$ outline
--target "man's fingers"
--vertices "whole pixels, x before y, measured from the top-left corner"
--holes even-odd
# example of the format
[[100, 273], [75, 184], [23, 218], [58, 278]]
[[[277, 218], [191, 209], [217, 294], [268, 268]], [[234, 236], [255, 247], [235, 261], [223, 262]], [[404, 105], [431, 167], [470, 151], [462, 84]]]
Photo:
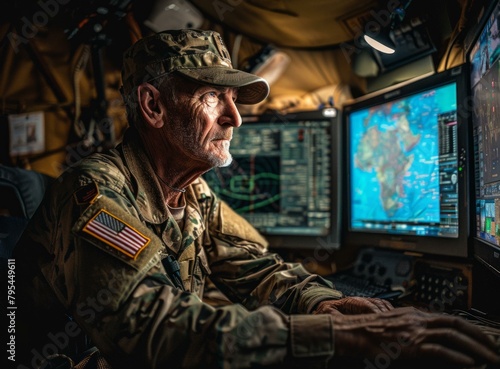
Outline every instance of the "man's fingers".
[[[419, 361], [439, 363], [439, 367], [469, 367], [487, 363], [500, 364], [500, 355], [496, 352], [498, 349], [492, 340], [477, 327], [461, 318], [442, 314], [432, 314], [423, 312], [414, 308], [391, 309], [391, 310], [376, 314], [335, 316], [336, 348], [338, 352], [347, 355], [360, 352], [364, 357], [373, 358], [389, 349], [394, 348], [395, 355], [394, 360], [410, 361], [411, 363]], [[388, 309], [389, 307], [376, 300], [365, 300], [364, 305], [369, 304], [380, 309]]]
[[493, 341], [478, 327], [468, 322], [464, 319], [447, 315], [442, 315], [438, 314], [433, 316], [428, 325], [429, 328], [438, 327], [452, 327], [459, 331], [463, 332], [476, 340], [481, 344], [485, 346], [494, 351], [498, 349]]
[[418, 357], [421, 359], [431, 359], [454, 364], [464, 367], [470, 367], [475, 364], [475, 360], [471, 357], [458, 351], [448, 348], [438, 344], [432, 343], [427, 343], [420, 346], [418, 350]]
[[349, 297], [343, 299], [341, 304], [338, 309], [345, 314], [355, 314], [378, 313], [385, 312], [393, 309], [392, 305], [388, 301], [376, 298]]
[[392, 310], [394, 309], [393, 305], [388, 301], [387, 300], [372, 298], [367, 299], [376, 306], [375, 312], [382, 312]]
[[[450, 352], [460, 353], [460, 355], [454, 355], [457, 357], [467, 356], [476, 360], [496, 363], [500, 363], [500, 358], [496, 352], [491, 348], [482, 344], [473, 337], [462, 331], [458, 331], [451, 328], [430, 329], [424, 344], [421, 346], [424, 347], [428, 344], [431, 344], [433, 349], [439, 349], [440, 347]], [[441, 353], [435, 352], [439, 355]]]

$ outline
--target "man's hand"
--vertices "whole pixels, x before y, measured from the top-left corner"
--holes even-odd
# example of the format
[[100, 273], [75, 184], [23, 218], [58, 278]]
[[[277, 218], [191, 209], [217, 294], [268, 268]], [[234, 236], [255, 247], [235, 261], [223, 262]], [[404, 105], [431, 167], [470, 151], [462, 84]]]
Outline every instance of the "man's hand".
[[380, 299], [374, 298], [348, 297], [337, 300], [327, 300], [320, 302], [314, 311], [314, 314], [362, 314], [377, 313], [392, 310], [393, 306], [388, 301]]
[[480, 329], [461, 318], [440, 314], [426, 313], [410, 307], [394, 309], [376, 314], [348, 315], [334, 314], [335, 357], [351, 357], [371, 362], [383, 356], [391, 361], [413, 363], [432, 363], [433, 367], [447, 367], [451, 366], [466, 367], [476, 366], [487, 362], [500, 365], [500, 358], [491, 339], [483, 333]]

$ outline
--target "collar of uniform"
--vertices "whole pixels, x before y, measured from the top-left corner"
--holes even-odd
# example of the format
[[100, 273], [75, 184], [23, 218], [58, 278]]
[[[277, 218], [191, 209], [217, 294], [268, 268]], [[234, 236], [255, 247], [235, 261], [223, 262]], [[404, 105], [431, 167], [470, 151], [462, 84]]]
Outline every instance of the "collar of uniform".
[[[137, 133], [129, 129], [125, 134], [122, 143], [123, 156], [131, 174], [135, 179], [137, 183], [137, 187], [136, 202], [143, 217], [148, 222], [154, 224], [160, 224], [166, 221], [169, 217], [170, 213], [165, 204], [162, 190], [159, 182], [154, 172]], [[199, 178], [195, 183], [187, 187], [186, 195], [186, 212], [185, 216], [187, 221], [197, 225], [192, 231], [192, 239], [196, 238], [203, 232], [205, 228], [197, 201], [201, 194], [202, 189], [198, 188], [204, 184]], [[175, 252], [178, 252], [181, 246], [181, 232], [179, 231], [174, 235], [162, 238], [166, 245]], [[173, 216], [170, 220], [172, 224], [169, 229], [178, 229]]]
[[164, 198], [162, 190], [147, 156], [142, 143], [137, 132], [132, 129], [128, 129], [124, 136], [122, 143], [124, 158], [131, 173], [138, 183], [137, 198], [136, 200], [142, 214], [146, 221], [155, 224], [163, 223], [168, 217], [169, 213], [164, 203]]

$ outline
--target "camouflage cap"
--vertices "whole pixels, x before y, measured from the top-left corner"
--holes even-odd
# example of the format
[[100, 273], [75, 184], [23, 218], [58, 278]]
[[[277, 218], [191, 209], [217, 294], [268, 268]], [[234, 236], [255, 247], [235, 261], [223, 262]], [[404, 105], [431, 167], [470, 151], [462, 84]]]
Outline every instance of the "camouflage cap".
[[146, 82], [173, 72], [177, 72], [189, 78], [202, 83], [218, 86], [235, 87], [239, 88], [237, 103], [246, 104], [254, 104], [262, 101], [268, 96], [269, 86], [266, 80], [258, 76], [235, 69], [233, 69], [229, 53], [225, 46], [219, 33], [214, 31], [190, 29], [163, 31], [143, 38], [130, 47], [124, 54], [122, 71], [123, 91], [124, 95], [128, 95], [134, 87]]

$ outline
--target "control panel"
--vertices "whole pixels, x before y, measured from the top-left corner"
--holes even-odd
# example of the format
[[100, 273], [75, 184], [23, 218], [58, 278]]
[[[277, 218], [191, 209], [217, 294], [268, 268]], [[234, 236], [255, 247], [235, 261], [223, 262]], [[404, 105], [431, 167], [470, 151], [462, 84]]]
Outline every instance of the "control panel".
[[409, 286], [412, 278], [414, 261], [413, 257], [402, 253], [369, 248], [360, 250], [352, 272], [356, 276], [365, 278], [375, 284], [389, 286], [393, 288], [401, 287], [405, 289]]
[[414, 304], [426, 307], [429, 311], [439, 312], [448, 311], [454, 309], [469, 309], [471, 305], [472, 266], [470, 265], [459, 263], [440, 262], [432, 260], [416, 260], [414, 267], [414, 276], [411, 296]]
[[376, 285], [385, 286], [392, 290], [401, 290], [400, 301], [414, 305], [430, 311], [441, 312], [456, 309], [470, 309], [471, 305], [472, 287], [472, 265], [460, 262], [449, 262], [391, 250], [384, 250], [373, 248], [365, 248], [360, 250], [354, 265], [350, 273], [357, 277], [363, 278]]

